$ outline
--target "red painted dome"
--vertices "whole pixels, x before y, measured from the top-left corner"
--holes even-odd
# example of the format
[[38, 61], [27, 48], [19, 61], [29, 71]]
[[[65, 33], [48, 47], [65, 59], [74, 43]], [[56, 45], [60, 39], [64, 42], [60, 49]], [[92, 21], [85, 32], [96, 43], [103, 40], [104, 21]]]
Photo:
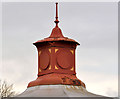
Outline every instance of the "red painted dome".
[[57, 38], [60, 37], [58, 38], [62, 37], [63, 38], [64, 37], [60, 28], [56, 26], [55, 29], [54, 27], [50, 36], [50, 38]]
[[35, 45], [37, 43], [47, 42], [54, 41], [62, 41], [73, 42], [77, 44], [77, 45], [81, 45], [79, 43], [74, 40], [67, 37], [64, 37], [61, 30], [57, 25], [55, 28], [53, 28], [51, 35], [47, 38], [41, 39], [43, 40], [38, 40], [37, 42], [33, 43]]

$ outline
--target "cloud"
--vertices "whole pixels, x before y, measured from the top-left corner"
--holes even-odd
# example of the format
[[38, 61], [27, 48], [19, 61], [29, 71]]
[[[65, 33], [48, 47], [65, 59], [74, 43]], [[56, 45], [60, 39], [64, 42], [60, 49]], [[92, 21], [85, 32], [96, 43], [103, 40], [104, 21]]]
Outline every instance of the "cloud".
[[109, 88], [108, 88], [106, 92], [107, 95], [112, 97], [116, 97], [114, 96], [118, 97], [118, 92], [116, 90]]
[[[86, 85], [87, 90], [93, 93], [106, 96], [113, 97], [117, 97], [118, 95], [118, 76], [116, 75], [103, 73], [88, 71], [79, 71], [81, 72], [77, 72], [77, 77], [85, 83]], [[112, 90], [109, 90], [110, 89]]]
[[[22, 90], [21, 91], [25, 90], [26, 87], [27, 89], [27, 84], [32, 80], [36, 79], [37, 75], [37, 66], [34, 66], [35, 63], [28, 61], [24, 62], [23, 60], [23, 62], [13, 59], [15, 60], [7, 60], [3, 61], [2, 73], [3, 77], [2, 75], [1, 79], [4, 80], [8, 81], [8, 83], [11, 83], [15, 85], [15, 90], [17, 91], [21, 89]], [[21, 88], [20, 87], [21, 85]]]

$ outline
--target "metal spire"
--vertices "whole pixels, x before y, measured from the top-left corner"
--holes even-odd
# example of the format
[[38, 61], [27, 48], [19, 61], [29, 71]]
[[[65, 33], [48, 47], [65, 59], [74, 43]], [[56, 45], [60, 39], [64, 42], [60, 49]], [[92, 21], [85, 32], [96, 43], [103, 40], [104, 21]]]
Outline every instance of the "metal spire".
[[58, 3], [57, 1], [56, 3], [56, 18], [55, 16], [56, 20], [54, 22], [56, 23], [56, 27], [58, 27], [59, 20], [58, 19], [58, 5], [57, 7]]

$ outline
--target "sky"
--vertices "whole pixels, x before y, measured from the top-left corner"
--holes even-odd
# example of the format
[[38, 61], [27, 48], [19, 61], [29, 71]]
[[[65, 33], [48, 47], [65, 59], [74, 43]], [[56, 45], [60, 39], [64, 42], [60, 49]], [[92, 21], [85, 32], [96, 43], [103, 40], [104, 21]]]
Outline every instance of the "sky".
[[[79, 42], [81, 44], [76, 49], [76, 67], [77, 77], [85, 83], [87, 90], [93, 93], [101, 95], [118, 97], [118, 7], [117, 2], [59, 2], [59, 19], [60, 21], [59, 26], [62, 30], [63, 36], [71, 38]], [[14, 84], [14, 90], [20, 93], [24, 91], [27, 87], [27, 84], [31, 81], [35, 80], [37, 77], [37, 51], [36, 47], [32, 44], [36, 41], [48, 37], [51, 33], [51, 32], [55, 25], [54, 23], [55, 17], [55, 3], [53, 2], [3, 2], [2, 5], [2, 59], [1, 72], [0, 78], [7, 81], [12, 84]]]

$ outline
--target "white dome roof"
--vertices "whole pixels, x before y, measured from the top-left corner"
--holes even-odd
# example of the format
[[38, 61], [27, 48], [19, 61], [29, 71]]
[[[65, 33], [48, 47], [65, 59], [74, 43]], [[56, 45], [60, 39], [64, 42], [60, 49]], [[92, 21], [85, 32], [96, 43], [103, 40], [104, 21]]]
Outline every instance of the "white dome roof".
[[26, 89], [23, 93], [17, 96], [18, 97], [101, 97], [103, 96], [97, 95], [96, 95], [87, 91], [86, 89], [81, 86], [66, 85], [40, 85], [38, 86], [30, 87]]

